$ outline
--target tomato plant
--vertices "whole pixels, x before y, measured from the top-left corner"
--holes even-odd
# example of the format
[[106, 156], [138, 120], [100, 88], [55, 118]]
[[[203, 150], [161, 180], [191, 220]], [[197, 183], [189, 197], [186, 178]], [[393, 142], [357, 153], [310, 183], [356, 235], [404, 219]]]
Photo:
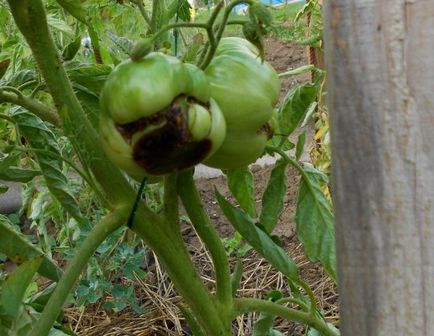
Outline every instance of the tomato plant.
[[[254, 310], [263, 313], [255, 328], [255, 334], [273, 335], [273, 317], [278, 316], [306, 324], [311, 330], [327, 336], [339, 334], [322, 317], [312, 291], [298, 275], [296, 265], [271, 235], [283, 205], [286, 166], [293, 165], [301, 175], [297, 219], [297, 229], [309, 259], [319, 260], [332, 278], [336, 276], [331, 208], [319, 186], [328, 178], [285, 152], [291, 145], [288, 137], [303, 120], [307, 109], [318, 93], [318, 81], [295, 88], [288, 93], [281, 107], [276, 109], [280, 89], [279, 76], [263, 58], [263, 37], [272, 27], [272, 16], [262, 3], [254, 0], [217, 1], [206, 21], [190, 21], [188, 2], [181, 0], [144, 2], [136, 0], [127, 6], [146, 28], [129, 36], [108, 35], [118, 49], [110, 50], [101, 44], [100, 23], [94, 16], [116, 20], [116, 11], [97, 11], [95, 6], [87, 6], [80, 1], [48, 1], [46, 6], [42, 0], [8, 0], [7, 12], [28, 44], [31, 73], [23, 73], [18, 79], [8, 65], [16, 66], [16, 60], [6, 58], [0, 89], [0, 102], [7, 104], [0, 117], [15, 129], [16, 139], [9, 137], [10, 145], [1, 148], [5, 155], [0, 162], [0, 171], [12, 180], [30, 181], [37, 176], [42, 176], [50, 193], [87, 235], [84, 240], [78, 240], [72, 258], [64, 270], [23, 235], [12, 229], [8, 219], [0, 217], [0, 249], [11, 259], [23, 264], [2, 284], [0, 312], [1, 330], [13, 334], [48, 336], [52, 327], [61, 329], [59, 313], [86, 265], [97, 249], [121, 228], [134, 232], [156, 255], [184, 300], [183, 313], [196, 335], [232, 335], [231, 322], [238, 316]], [[238, 297], [236, 291], [242, 270], [231, 271], [224, 245], [203, 208], [193, 177], [193, 169], [199, 162], [224, 169], [240, 208], [232, 204], [216, 191], [216, 198], [224, 214], [245, 241], [291, 282], [293, 296], [268, 300]], [[215, 271], [215, 293], [207, 288], [200, 277], [182, 238], [180, 227], [179, 198], [199, 236], [208, 249]], [[262, 200], [262, 209], [258, 216], [252, 190], [247, 184], [252, 175], [247, 165], [266, 153], [279, 157]], [[69, 167], [95, 195], [99, 215], [85, 213], [69, 187], [69, 175], [64, 174], [65, 166]], [[36, 271], [55, 283], [37, 303], [26, 291]], [[163, 187], [162, 205], [155, 209], [141, 196], [148, 183], [159, 181]], [[191, 46], [185, 43], [182, 55], [178, 55], [180, 34], [190, 30], [204, 30], [206, 38], [195, 37]], [[228, 24], [242, 25], [246, 39], [222, 37]], [[231, 19], [232, 10], [242, 2], [249, 6], [249, 14], [240, 20]], [[91, 44], [86, 54], [78, 55], [77, 42], [86, 30]], [[74, 25], [73, 29], [49, 11], [53, 7]], [[61, 137], [72, 146], [68, 154], [63, 151], [56, 137]], [[126, 3], [117, 2], [116, 10], [122, 11]], [[298, 302], [297, 308], [287, 307], [286, 302]], [[68, 35], [68, 42], [54, 27]], [[28, 153], [29, 162], [22, 160], [23, 153]], [[298, 152], [302, 151], [303, 142], [299, 141]], [[124, 172], [140, 182], [130, 179]]]

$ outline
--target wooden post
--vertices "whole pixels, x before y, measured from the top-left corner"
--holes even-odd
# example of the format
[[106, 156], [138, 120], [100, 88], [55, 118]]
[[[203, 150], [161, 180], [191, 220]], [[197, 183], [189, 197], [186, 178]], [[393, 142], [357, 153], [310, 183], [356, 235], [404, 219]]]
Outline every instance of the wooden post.
[[434, 0], [326, 0], [324, 6], [326, 63], [328, 80], [328, 101], [331, 120], [333, 179], [333, 196], [335, 208], [340, 293], [341, 297], [342, 336], [434, 336]]

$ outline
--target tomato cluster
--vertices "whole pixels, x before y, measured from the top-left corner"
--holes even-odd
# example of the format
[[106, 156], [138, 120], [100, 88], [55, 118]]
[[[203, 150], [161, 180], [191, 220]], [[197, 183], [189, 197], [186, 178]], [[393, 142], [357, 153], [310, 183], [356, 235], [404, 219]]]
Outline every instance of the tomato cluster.
[[135, 178], [162, 175], [191, 167], [201, 162], [212, 167], [227, 169], [237, 168], [253, 162], [263, 153], [266, 142], [273, 132], [272, 122], [273, 110], [279, 96], [280, 84], [277, 74], [269, 64], [261, 61], [257, 48], [246, 40], [239, 38], [224, 38], [220, 42], [213, 59], [204, 72], [194, 65], [180, 62], [177, 58], [156, 52], [150, 54], [138, 61], [127, 60], [117, 66], [105, 83], [101, 96], [100, 134], [103, 145], [109, 157], [122, 169]]

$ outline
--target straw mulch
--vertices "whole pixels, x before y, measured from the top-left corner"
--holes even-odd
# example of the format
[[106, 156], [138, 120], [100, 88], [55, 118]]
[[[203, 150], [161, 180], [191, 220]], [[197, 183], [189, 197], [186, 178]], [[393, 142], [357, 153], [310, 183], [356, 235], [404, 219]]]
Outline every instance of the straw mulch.
[[[88, 306], [83, 311], [76, 308], [67, 308], [66, 315], [69, 326], [80, 336], [134, 336], [179, 335], [192, 335], [178, 307], [182, 302], [182, 298], [178, 296], [175, 289], [151, 251], [147, 266], [148, 276], [144, 279], [138, 279], [133, 285], [145, 308], [145, 313], [140, 315], [127, 310], [119, 313], [108, 313], [102, 310], [102, 303]], [[318, 304], [328, 321], [335, 325], [339, 323], [338, 298], [336, 287], [332, 280], [326, 276], [320, 266], [309, 262], [304, 255], [302, 246], [294, 236], [283, 239], [282, 244], [298, 265], [302, 279], [308, 283], [314, 291]], [[244, 297], [264, 298], [270, 290], [279, 290], [288, 296], [289, 288], [284, 276], [272, 268], [268, 263], [251, 250], [243, 260], [244, 271], [242, 280], [237, 295]], [[214, 285], [212, 264], [208, 254], [198, 239], [188, 247], [205, 283], [212, 289]], [[234, 335], [245, 336], [252, 334], [252, 326], [258, 315], [253, 313], [240, 316], [233, 324]], [[304, 335], [305, 327], [288, 321], [277, 318], [275, 322], [276, 329], [288, 335], [295, 336]], [[236, 262], [236, 258], [231, 259], [232, 267]]]

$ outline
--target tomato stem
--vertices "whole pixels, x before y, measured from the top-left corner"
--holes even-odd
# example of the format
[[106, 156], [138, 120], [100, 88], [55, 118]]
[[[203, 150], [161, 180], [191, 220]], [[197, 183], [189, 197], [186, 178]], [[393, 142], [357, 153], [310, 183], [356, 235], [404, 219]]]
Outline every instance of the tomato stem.
[[9, 87], [0, 87], [0, 102], [4, 102], [11, 103], [18, 105], [30, 111], [36, 115], [43, 120], [51, 123], [57, 127], [60, 123], [57, 113], [49, 107], [39, 102], [39, 101], [23, 95], [22, 92], [15, 88]]
[[216, 280], [216, 286], [217, 298], [223, 308], [222, 314], [227, 313], [232, 309], [232, 295], [230, 271], [227, 256], [224, 247], [218, 234], [211, 222], [201, 203], [200, 197], [193, 180], [193, 175], [191, 171], [187, 171], [180, 174], [179, 178], [178, 191], [184, 206], [191, 221], [199, 236], [209, 250], [215, 268]]
[[178, 204], [177, 187], [178, 173], [174, 173], [164, 177], [164, 212], [168, 222], [172, 225], [174, 230], [179, 230], [179, 213]]
[[339, 336], [339, 333], [331, 329], [324, 320], [317, 315], [286, 307], [277, 303], [260, 299], [242, 298], [234, 300], [235, 309], [233, 317], [247, 313], [257, 311], [268, 314], [272, 316], [277, 316], [308, 325], [315, 329], [325, 336]]
[[[222, 37], [226, 26], [229, 19], [230, 14], [235, 6], [239, 4], [244, 3], [250, 5], [254, 4], [254, 0], [235, 0], [228, 4], [225, 9], [222, 20], [220, 22], [216, 33], [214, 33], [214, 22], [217, 16], [217, 14], [212, 23], [211, 32], [208, 34], [213, 36], [213, 41], [210, 40], [210, 47], [204, 60], [199, 66], [201, 69], [205, 69], [211, 61], [214, 55], [217, 48], [218, 44]], [[215, 9], [214, 13], [217, 11]], [[211, 18], [209, 21], [210, 22]]]

